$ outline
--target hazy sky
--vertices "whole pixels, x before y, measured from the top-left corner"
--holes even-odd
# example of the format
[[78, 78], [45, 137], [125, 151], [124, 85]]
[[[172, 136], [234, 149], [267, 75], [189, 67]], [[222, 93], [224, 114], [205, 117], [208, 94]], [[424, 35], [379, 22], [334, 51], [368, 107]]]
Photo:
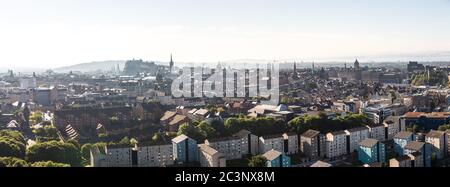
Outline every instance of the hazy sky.
[[132, 58], [141, 58], [148, 60], [168, 61], [170, 53], [174, 53], [175, 60], [184, 62], [201, 61], [215, 62], [224, 60], [245, 59], [321, 59], [325, 58], [371, 56], [446, 51], [450, 51], [450, 0], [251, 0], [38, 0], [0, 0], [0, 67], [13, 66], [27, 66], [51, 68], [83, 62], [107, 60], [124, 60]]

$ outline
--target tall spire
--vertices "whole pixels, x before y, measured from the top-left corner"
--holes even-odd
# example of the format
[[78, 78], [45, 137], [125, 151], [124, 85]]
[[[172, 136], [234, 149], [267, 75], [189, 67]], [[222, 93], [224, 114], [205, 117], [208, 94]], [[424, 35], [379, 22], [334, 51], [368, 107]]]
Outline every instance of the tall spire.
[[170, 71], [172, 74], [173, 66], [174, 66], [173, 57], [171, 53], [170, 58]]
[[357, 58], [354, 64], [354, 69], [360, 69], [360, 64]]
[[294, 72], [297, 72], [297, 65], [295, 61], [294, 62]]

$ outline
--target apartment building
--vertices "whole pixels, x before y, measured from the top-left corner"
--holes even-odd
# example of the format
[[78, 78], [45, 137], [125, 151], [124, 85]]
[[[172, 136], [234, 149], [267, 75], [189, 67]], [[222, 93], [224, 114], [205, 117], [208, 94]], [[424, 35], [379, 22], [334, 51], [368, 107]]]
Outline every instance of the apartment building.
[[275, 150], [280, 152], [284, 152], [284, 139], [282, 134], [279, 134], [275, 135], [263, 136], [259, 138], [259, 153], [263, 154], [271, 150]]
[[397, 134], [402, 131], [405, 131], [406, 129], [406, 128], [403, 122], [401, 121], [403, 121], [400, 116], [390, 116], [384, 121], [385, 131], [385, 135], [386, 135], [385, 139], [388, 140], [392, 140], [396, 134]]
[[314, 160], [325, 157], [326, 149], [327, 149], [326, 144], [326, 137], [323, 135], [318, 131], [313, 130], [309, 130], [304, 133], [300, 135], [300, 148], [303, 154], [309, 158], [313, 160]]
[[429, 143], [431, 146], [432, 155], [435, 155], [437, 159], [441, 159], [445, 157], [446, 157], [448, 150], [448, 137], [446, 132], [442, 131], [436, 131], [432, 130], [426, 135], [425, 140], [425, 142]]
[[279, 151], [273, 150], [271, 150], [262, 155], [267, 159], [266, 167], [291, 167], [291, 161], [290, 157], [286, 156], [286, 155]]
[[248, 155], [256, 155], [258, 152], [258, 137], [254, 135], [250, 132], [246, 130], [242, 130], [231, 137], [219, 138], [213, 139], [209, 139], [205, 141], [205, 145], [207, 145], [225, 155], [226, 159], [229, 160], [240, 159]]
[[219, 152], [216, 150], [207, 145], [203, 144], [198, 146], [200, 147], [198, 148], [199, 152], [199, 160], [201, 167], [226, 167], [226, 159], [224, 154]]
[[[102, 153], [102, 151], [100, 151], [100, 148], [96, 146], [95, 146], [90, 149], [90, 166], [93, 167], [108, 167], [107, 157], [105, 153]], [[104, 149], [103, 147], [102, 149]]]
[[379, 141], [375, 139], [365, 139], [359, 143], [358, 154], [358, 159], [362, 162], [366, 164], [379, 163], [384, 163], [385, 161], [386, 154], [385, 152], [385, 148], [384, 144]]
[[124, 145], [116, 146], [108, 146], [100, 148], [94, 146], [91, 150], [91, 166], [96, 167], [165, 167], [170, 166], [174, 164], [172, 144], [163, 144], [161, 145], [155, 145], [145, 146], [139, 147], [137, 146], [133, 148], [129, 146]]
[[126, 167], [137, 166], [136, 159], [134, 163], [133, 160], [132, 153], [133, 149], [129, 146], [125, 146], [120, 145], [116, 146], [109, 146], [105, 148], [106, 150], [106, 158], [108, 167]]
[[138, 163], [139, 167], [165, 167], [169, 166], [174, 165], [173, 152], [173, 145], [171, 144], [163, 144], [161, 145], [153, 145], [138, 147], [136, 148], [137, 152]]
[[423, 166], [426, 167], [431, 167], [431, 148], [430, 144], [422, 142], [412, 141], [411, 141], [404, 147], [405, 153], [405, 154], [420, 153], [423, 159]]
[[401, 155], [405, 155], [405, 152], [404, 147], [410, 142], [415, 140], [416, 139], [414, 134], [410, 132], [403, 131], [398, 133], [393, 137], [394, 143], [394, 150], [397, 154]]
[[173, 141], [172, 142], [173, 148], [173, 157], [176, 163], [188, 163], [197, 162], [198, 160], [198, 149], [197, 142], [193, 139], [190, 138], [185, 135], [181, 135], [171, 140]]
[[381, 141], [385, 141], [386, 139], [386, 130], [384, 124], [373, 124], [375, 125], [370, 125], [366, 126], [369, 130], [369, 138], [374, 139]]
[[356, 128], [345, 130], [345, 132], [347, 136], [348, 145], [347, 149], [348, 154], [352, 153], [357, 150], [358, 150], [358, 146], [360, 142], [364, 140], [369, 138], [369, 128], [365, 127], [359, 127], [357, 128]]
[[411, 167], [411, 160], [410, 156], [406, 155], [402, 155], [402, 156], [395, 158], [389, 160], [389, 167]]
[[326, 137], [326, 157], [329, 158], [333, 158], [341, 156], [348, 154], [348, 151], [347, 136], [345, 131], [335, 131], [337, 132], [332, 132], [327, 134]]
[[284, 145], [284, 153], [289, 155], [296, 154], [299, 152], [299, 136], [295, 133], [285, 133], [284, 135], [283, 133]]

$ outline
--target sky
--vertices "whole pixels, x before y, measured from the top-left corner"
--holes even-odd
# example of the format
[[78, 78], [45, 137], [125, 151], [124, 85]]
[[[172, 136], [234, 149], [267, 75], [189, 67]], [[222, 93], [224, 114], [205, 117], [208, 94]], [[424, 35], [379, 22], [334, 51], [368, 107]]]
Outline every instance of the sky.
[[395, 55], [425, 54], [450, 51], [450, 0], [216, 0], [32, 0], [0, 0], [0, 67], [30, 67], [53, 68], [85, 62], [111, 60], [125, 60], [135, 58], [141, 58], [145, 60], [168, 61], [172, 52], [175, 61], [186, 62], [214, 62], [243, 59], [279, 60], [283, 59], [312, 60], [330, 59], [343, 57], [351, 59], [362, 57], [371, 57]]

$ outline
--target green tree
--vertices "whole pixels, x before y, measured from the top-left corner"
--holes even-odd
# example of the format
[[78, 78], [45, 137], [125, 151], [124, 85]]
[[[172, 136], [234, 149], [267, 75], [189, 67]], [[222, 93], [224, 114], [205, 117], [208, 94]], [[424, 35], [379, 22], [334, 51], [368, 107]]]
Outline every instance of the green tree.
[[73, 139], [70, 139], [66, 142], [72, 144], [79, 150], [81, 149], [81, 147], [77, 140]]
[[267, 159], [261, 155], [257, 155], [252, 157], [249, 159], [249, 167], [266, 167]]
[[230, 135], [238, 132], [242, 129], [240, 125], [240, 120], [237, 118], [229, 118], [225, 121], [224, 126], [225, 128]]
[[21, 159], [13, 157], [0, 157], [0, 167], [28, 167], [28, 163], [25, 161]]
[[92, 144], [88, 143], [86, 144], [84, 144], [81, 148], [81, 153], [82, 157], [86, 160], [89, 160], [90, 158], [90, 151], [93, 146]]
[[126, 136], [118, 143], [121, 145], [132, 145], [130, 143], [130, 139]]
[[446, 124], [448, 125], [443, 125], [438, 128], [439, 131], [443, 131], [450, 130], [450, 125]]
[[213, 138], [217, 136], [217, 132], [212, 126], [209, 122], [205, 121], [204, 121], [200, 123], [197, 127], [202, 135], [207, 138]]
[[70, 165], [69, 164], [59, 163], [51, 161], [42, 161], [40, 162], [36, 162], [32, 164], [31, 163], [31, 167], [53, 167], [51, 168], [60, 167], [70, 167]]
[[138, 141], [134, 138], [133, 137], [130, 141], [130, 143], [132, 146], [136, 146], [138, 143]]
[[20, 132], [8, 130], [0, 130], [0, 137], [4, 137], [10, 139], [12, 139], [16, 141], [20, 142], [24, 144], [26, 144], [25, 138], [23, 136]]
[[24, 158], [25, 156], [26, 144], [24, 138], [20, 133], [15, 131], [3, 130], [4, 131], [0, 131], [0, 157], [11, 157]]
[[200, 131], [197, 127], [191, 124], [187, 123], [183, 124], [179, 127], [178, 135], [182, 135], [183, 134], [199, 142], [201, 142], [205, 140], [206, 138]]
[[29, 118], [30, 123], [33, 124], [37, 124], [42, 122], [43, 120], [43, 116], [42, 112], [32, 112], [32, 113]]
[[48, 142], [38, 143], [28, 148], [26, 154], [26, 160], [30, 162], [49, 161], [53, 161], [55, 162], [68, 164], [75, 167], [81, 166], [81, 153], [77, 147], [70, 143], [66, 143], [55, 141]]
[[163, 133], [159, 132], [157, 133], [155, 133], [152, 137], [152, 141], [155, 142], [162, 142], [164, 140], [164, 136]]

